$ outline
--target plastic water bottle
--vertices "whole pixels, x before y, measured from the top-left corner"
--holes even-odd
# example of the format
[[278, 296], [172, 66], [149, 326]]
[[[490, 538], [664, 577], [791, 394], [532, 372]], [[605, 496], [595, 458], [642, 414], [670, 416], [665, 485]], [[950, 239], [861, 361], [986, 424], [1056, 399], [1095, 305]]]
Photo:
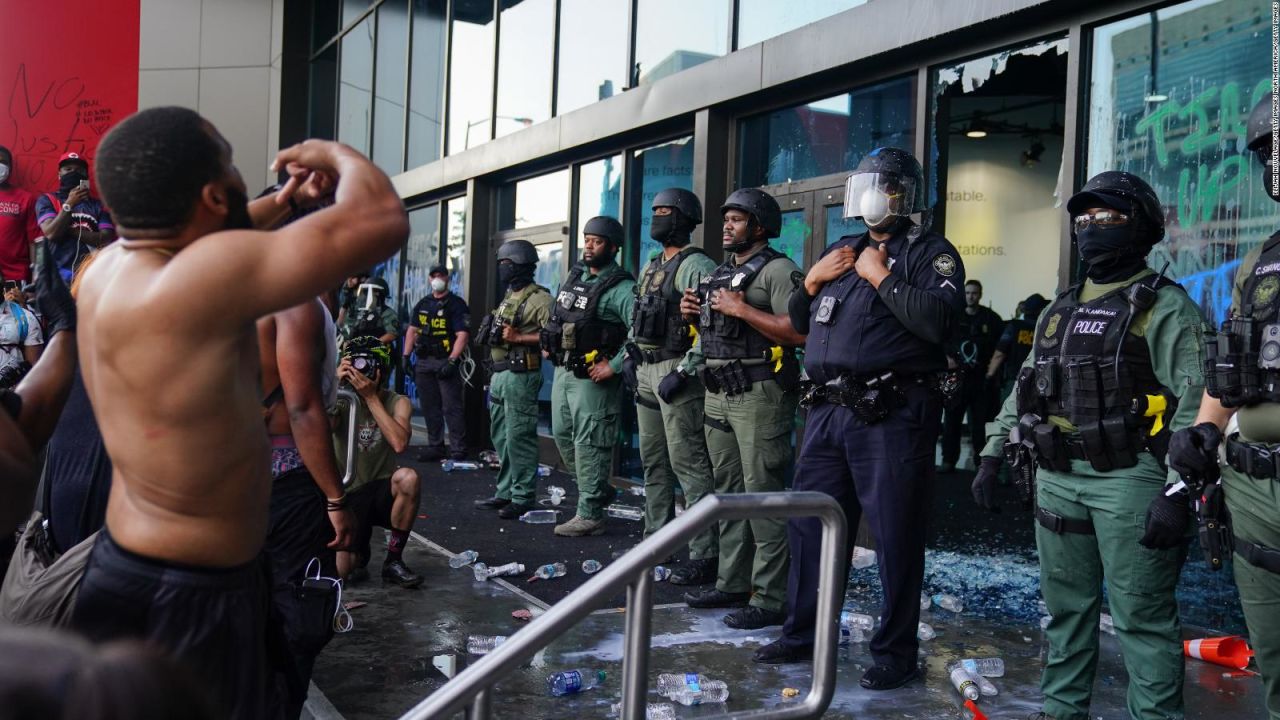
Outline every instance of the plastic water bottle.
[[621, 519], [632, 520], [641, 520], [643, 517], [643, 510], [637, 507], [620, 504], [611, 504], [605, 509], [608, 516]]
[[690, 686], [701, 686], [709, 682], [714, 682], [704, 676], [694, 673], [663, 673], [657, 677], [657, 688], [660, 695], [666, 696]]
[[550, 466], [543, 464], [539, 464], [537, 470], [537, 477], [548, 477], [552, 474], [552, 469]]
[[1116, 633], [1112, 616], [1107, 613], [1101, 613], [1099, 620], [1099, 629], [1103, 632], [1114, 636]]
[[633, 485], [628, 488], [628, 492], [634, 496], [645, 497], [646, 492], [643, 485]]
[[1002, 658], [996, 657], [989, 658], [965, 659], [961, 661], [963, 666], [972, 673], [986, 677], [1002, 677], [1005, 672], [1005, 666]]
[[925, 611], [929, 610], [932, 605], [932, 597], [925, 592], [922, 592], [920, 598], [920, 607], [921, 611]]
[[939, 593], [933, 597], [934, 602], [940, 607], [954, 613], [961, 613], [963, 610], [963, 603], [958, 597], [945, 593]]
[[567, 568], [565, 564], [561, 562], [551, 564], [547, 564], [539, 567], [534, 573], [533, 578], [545, 580], [563, 576], [567, 574]]
[[467, 641], [467, 653], [475, 655], [484, 655], [490, 652], [507, 640], [507, 636], [492, 636], [470, 635]]
[[471, 461], [465, 461], [445, 460], [441, 462], [441, 467], [444, 472], [451, 472], [457, 470], [476, 470], [480, 469], [479, 464]]
[[492, 568], [488, 567], [483, 563], [477, 563], [472, 566], [476, 581], [485, 581], [491, 578], [496, 577], [517, 575], [523, 573], [526, 567], [522, 564], [513, 562], [500, 566]]
[[685, 706], [691, 706], [703, 704], [725, 702], [728, 698], [729, 694], [727, 686], [723, 681], [709, 681], [696, 685], [688, 685], [669, 694], [668, 698]]
[[840, 624], [845, 627], [855, 628], [864, 632], [870, 632], [874, 627], [875, 620], [870, 615], [848, 611], [842, 611], [840, 618]]
[[[652, 703], [647, 705], [645, 718], [648, 720], [677, 720], [674, 706], [668, 703]], [[613, 703], [610, 709], [613, 716], [620, 716], [622, 713], [622, 703]]]
[[846, 625], [842, 623], [840, 626], [840, 632], [839, 645], [844, 646], [864, 642], [866, 638], [862, 630], [856, 627]]
[[556, 672], [549, 676], [547, 680], [550, 693], [554, 696], [561, 696], [583, 692], [602, 684], [607, 674], [603, 671], [575, 670]]
[[1040, 626], [1042, 631], [1045, 631], [1053, 619], [1051, 615], [1043, 615], [1040, 620]]
[[1046, 615], [1050, 614], [1046, 604], [1044, 600], [1037, 600], [1037, 606], [1038, 610], [1041, 615]]
[[457, 569], [475, 562], [478, 558], [478, 553], [473, 550], [467, 550], [454, 556], [449, 559], [448, 563], [451, 568]]
[[930, 641], [936, 637], [936, 631], [927, 623], [919, 622], [917, 636], [920, 641]]
[[589, 559], [582, 562], [582, 571], [588, 575], [593, 574], [601, 570], [603, 566], [600, 562], [593, 559]]
[[851, 564], [854, 569], [865, 569], [876, 565], [876, 551], [859, 546], [855, 546], [851, 559]]
[[532, 524], [545, 524], [556, 523], [558, 516], [557, 511], [551, 510], [529, 510], [519, 517], [519, 521]]
[[653, 568], [653, 578], [655, 582], [662, 582], [667, 580], [671, 576], [672, 572], [671, 570], [664, 566], [659, 565]]
[[483, 581], [487, 580], [489, 576], [488, 573], [489, 569], [486, 563], [478, 562], [471, 566], [476, 581]]
[[551, 505], [556, 506], [560, 505], [566, 495], [564, 488], [557, 486], [548, 486], [549, 501]]
[[962, 696], [969, 700], [977, 701], [980, 696], [980, 691], [974, 678], [961, 664], [955, 663], [948, 667], [949, 676], [953, 685]]

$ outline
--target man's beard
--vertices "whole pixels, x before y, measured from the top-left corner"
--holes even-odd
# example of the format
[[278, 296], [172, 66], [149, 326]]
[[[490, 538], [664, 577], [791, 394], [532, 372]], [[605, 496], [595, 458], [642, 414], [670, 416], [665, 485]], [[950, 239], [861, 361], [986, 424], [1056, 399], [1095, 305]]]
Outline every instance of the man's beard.
[[583, 262], [587, 267], [595, 269], [600, 269], [605, 267], [612, 263], [616, 253], [611, 252], [607, 254], [603, 253], [597, 254], [590, 256], [584, 256]]
[[224, 230], [241, 230], [254, 228], [254, 224], [248, 209], [248, 199], [246, 193], [230, 186], [227, 190], [228, 213], [224, 223]]

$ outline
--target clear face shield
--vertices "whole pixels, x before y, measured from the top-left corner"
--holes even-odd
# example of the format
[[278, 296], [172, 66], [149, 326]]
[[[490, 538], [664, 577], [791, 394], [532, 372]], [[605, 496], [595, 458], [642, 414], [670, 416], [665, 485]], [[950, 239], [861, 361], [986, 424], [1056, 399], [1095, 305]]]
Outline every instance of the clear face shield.
[[366, 310], [371, 310], [381, 304], [383, 290], [380, 285], [369, 283], [363, 283], [358, 286], [356, 296], [359, 309]]
[[850, 176], [846, 182], [843, 214], [844, 218], [860, 218], [868, 227], [877, 228], [893, 218], [907, 216], [913, 211], [912, 202], [915, 195], [915, 180], [894, 174], [874, 173], [859, 173]]

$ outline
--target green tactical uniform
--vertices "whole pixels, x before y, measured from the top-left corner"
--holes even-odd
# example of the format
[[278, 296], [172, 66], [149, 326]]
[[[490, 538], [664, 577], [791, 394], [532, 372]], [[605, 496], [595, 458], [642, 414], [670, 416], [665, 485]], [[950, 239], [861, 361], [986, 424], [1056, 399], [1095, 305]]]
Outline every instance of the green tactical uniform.
[[[707, 390], [705, 405], [705, 436], [718, 494], [784, 491], [784, 477], [793, 456], [792, 437], [799, 398], [799, 389], [784, 390], [774, 378], [754, 381], [750, 392], [734, 395]], [[725, 593], [751, 593], [750, 605], [778, 613], [784, 610], [790, 558], [785, 520], [772, 518], [721, 522], [719, 528], [719, 558], [716, 588]], [[760, 310], [777, 315], [786, 315], [789, 299], [800, 273], [795, 263], [785, 256], [769, 261], [745, 287], [744, 302]], [[730, 362], [707, 351], [707, 369], [717, 370]], [[761, 357], [744, 358], [741, 363], [748, 370], [771, 363]], [[710, 331], [703, 326], [693, 352], [702, 351]], [[732, 256], [721, 269], [740, 268], [751, 260], [750, 256], [738, 264]], [[766, 245], [756, 252], [773, 251]]]
[[[399, 337], [400, 333], [400, 320], [396, 311], [392, 308], [384, 306], [378, 311], [378, 323], [382, 331], [378, 336], [389, 334]], [[339, 336], [344, 342], [352, 339], [359, 323], [360, 311], [347, 310], [342, 323], [338, 329]]]
[[[542, 386], [541, 357], [538, 347], [525, 345], [513, 352], [509, 346], [499, 340], [501, 330], [497, 330], [498, 336], [490, 351], [492, 376], [490, 381], [489, 402], [491, 437], [500, 462], [495, 496], [524, 506], [534, 504], [537, 485], [538, 447], [537, 422], [539, 393]], [[508, 290], [493, 314], [504, 325], [511, 325], [520, 334], [535, 334], [545, 326], [549, 318], [552, 299], [547, 288], [531, 283], [518, 290]]]
[[[1147, 507], [1165, 483], [1168, 475], [1149, 452], [1140, 452], [1135, 466], [1103, 472], [1096, 471], [1088, 460], [1070, 459], [1070, 473], [1038, 469], [1036, 502], [1040, 508], [1068, 520], [1092, 522], [1093, 532], [1053, 532], [1038, 522], [1036, 534], [1041, 570], [1041, 590], [1052, 619], [1046, 631], [1051, 646], [1041, 680], [1045, 712], [1058, 720], [1087, 720], [1099, 649], [1098, 629], [1103, 581], [1129, 678], [1127, 704], [1132, 719], [1182, 718], [1183, 662], [1180, 623], [1174, 593], [1187, 546], [1152, 551], [1137, 542], [1144, 534]], [[1193, 424], [1204, 385], [1199, 349], [1205, 324], [1199, 310], [1179, 287], [1163, 286], [1150, 310], [1133, 315], [1129, 334], [1144, 339], [1155, 381], [1178, 398], [1176, 412], [1165, 420], [1172, 432]], [[988, 425], [984, 457], [999, 457], [1008, 433], [1018, 423], [1017, 390], [1006, 399], [999, 417]], [[1056, 315], [1056, 302], [1040, 316], [1036, 346], [1021, 367], [1033, 368], [1053, 324], [1060, 338], [1076, 320]], [[1103, 285], [1087, 280], [1079, 292], [1079, 303], [1089, 303], [1154, 274], [1148, 268], [1127, 280]], [[1052, 416], [1047, 419], [1071, 437], [1078, 435], [1066, 418]]]
[[[609, 484], [614, 447], [619, 441], [618, 417], [621, 395], [621, 366], [625, 353], [620, 348], [608, 361], [616, 376], [603, 383], [595, 383], [589, 378], [580, 378], [561, 364], [557, 366], [554, 373], [551, 401], [553, 435], [565, 467], [574, 470], [579, 491], [577, 515], [588, 520], [603, 519], [605, 508], [616, 493]], [[595, 314], [601, 321], [628, 326], [635, 300], [634, 289], [635, 281], [628, 275], [600, 297]], [[584, 269], [582, 279], [587, 285], [605, 280], [613, 274], [626, 272], [614, 262], [593, 275]], [[561, 286], [560, 297], [564, 297], [566, 283]]]
[[[1272, 549], [1280, 549], [1280, 480], [1252, 477], [1224, 464], [1221, 469], [1226, 503], [1231, 515], [1232, 532], [1238, 541], [1232, 567], [1256, 660], [1262, 673], [1266, 692], [1266, 704], [1271, 720], [1280, 720], [1280, 575], [1252, 564], [1240, 554], [1239, 540]], [[1280, 443], [1280, 403], [1265, 402], [1239, 409], [1236, 416], [1239, 424], [1240, 441], [1273, 444]], [[1237, 272], [1233, 289], [1231, 316], [1240, 315], [1245, 283], [1253, 273], [1267, 242], [1247, 254]], [[1276, 302], [1276, 283], [1259, 282], [1249, 304], [1264, 305]], [[1256, 296], [1269, 293], [1269, 303]]]
[[[648, 357], [637, 369], [636, 407], [640, 454], [643, 463], [646, 512], [645, 536], [652, 534], [674, 519], [674, 489], [677, 479], [684, 493], [686, 508], [713, 491], [713, 476], [704, 435], [705, 391], [695, 372], [702, 363], [701, 353], [690, 351], [688, 355], [654, 342], [659, 338], [637, 337], [637, 327], [633, 322], [632, 337]], [[644, 270], [636, 287], [639, 295], [650, 295], [667, 306], [666, 315], [677, 314], [680, 297], [685, 289], [694, 288], [716, 268], [716, 263], [697, 248], [685, 248], [671, 259], [678, 263], [667, 297], [661, 297], [668, 263], [658, 252]], [[712, 526], [689, 541], [690, 560], [714, 558], [718, 554], [716, 528]], [[689, 377], [671, 404], [656, 395], [661, 380], [681, 365]], [[682, 319], [674, 319], [671, 328], [661, 328], [663, 334], [690, 331]]]

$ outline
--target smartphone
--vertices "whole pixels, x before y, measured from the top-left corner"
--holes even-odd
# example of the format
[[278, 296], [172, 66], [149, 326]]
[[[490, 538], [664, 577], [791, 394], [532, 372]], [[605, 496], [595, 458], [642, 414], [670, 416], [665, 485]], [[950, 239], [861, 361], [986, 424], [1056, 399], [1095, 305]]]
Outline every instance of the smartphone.
[[89, 180], [81, 180], [79, 184], [79, 188], [86, 191], [89, 189]]

